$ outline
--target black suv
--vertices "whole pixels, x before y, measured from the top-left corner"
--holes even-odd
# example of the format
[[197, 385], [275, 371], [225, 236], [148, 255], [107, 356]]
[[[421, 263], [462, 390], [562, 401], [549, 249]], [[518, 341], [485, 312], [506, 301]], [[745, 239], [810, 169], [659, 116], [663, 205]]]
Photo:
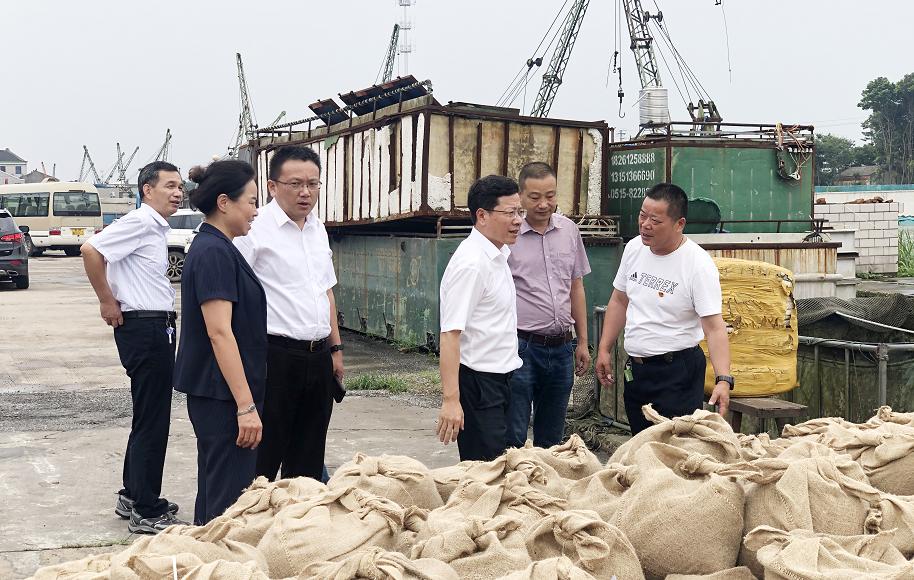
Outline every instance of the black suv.
[[25, 244], [25, 235], [30, 229], [26, 226], [17, 227], [15, 222], [8, 210], [0, 209], [0, 282], [13, 282], [19, 290], [29, 288], [28, 255]]

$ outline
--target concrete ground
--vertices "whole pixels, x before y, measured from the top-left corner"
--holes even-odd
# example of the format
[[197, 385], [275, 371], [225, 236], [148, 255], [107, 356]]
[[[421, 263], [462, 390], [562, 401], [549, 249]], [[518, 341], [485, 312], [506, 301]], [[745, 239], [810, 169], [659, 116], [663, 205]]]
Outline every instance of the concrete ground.
[[[0, 578], [26, 578], [41, 566], [80, 558], [89, 554], [116, 550], [132, 540], [123, 521], [113, 513], [130, 421], [129, 383], [120, 365], [110, 328], [101, 320], [94, 294], [82, 271], [82, 260], [52, 253], [30, 261], [32, 287], [22, 291], [0, 284], [0, 456], [0, 530]], [[327, 462], [331, 469], [350, 459], [355, 452], [407, 454], [434, 468], [457, 462], [456, 446], [443, 446], [434, 438], [433, 429], [438, 403], [434, 398], [412, 395], [370, 396], [351, 392], [335, 409], [328, 439]], [[173, 403], [171, 432], [162, 493], [181, 506], [179, 517], [191, 520], [196, 482], [196, 456], [194, 436], [182, 397], [176, 394]], [[434, 360], [425, 354], [403, 354], [387, 344], [347, 333], [345, 357], [348, 376], [377, 371], [428, 375], [437, 369]]]

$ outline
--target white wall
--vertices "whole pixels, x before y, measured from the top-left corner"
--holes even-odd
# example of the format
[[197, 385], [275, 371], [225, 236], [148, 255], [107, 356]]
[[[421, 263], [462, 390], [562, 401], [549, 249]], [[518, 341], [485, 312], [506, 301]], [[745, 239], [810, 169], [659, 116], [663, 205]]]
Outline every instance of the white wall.
[[[857, 273], [895, 273], [898, 269], [898, 226], [899, 202], [862, 204], [840, 203], [817, 204], [813, 207], [815, 216], [829, 220], [826, 225], [836, 230], [855, 230], [855, 243], [858, 254], [856, 265]], [[861, 196], [858, 192], [854, 200]]]

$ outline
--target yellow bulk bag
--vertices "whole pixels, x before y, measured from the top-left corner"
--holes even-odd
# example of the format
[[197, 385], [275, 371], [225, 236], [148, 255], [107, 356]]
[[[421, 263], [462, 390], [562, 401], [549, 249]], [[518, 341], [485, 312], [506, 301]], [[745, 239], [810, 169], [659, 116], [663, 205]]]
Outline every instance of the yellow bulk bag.
[[[730, 396], [739, 397], [767, 396], [785, 392], [798, 386], [797, 365], [798, 328], [793, 291], [793, 273], [787, 269], [764, 262], [714, 257], [714, 261], [719, 271], [722, 294], [722, 316], [727, 325], [731, 360], [731, 373], [735, 379], [735, 389]], [[704, 392], [709, 395], [713, 391], [715, 374], [709, 358], [706, 340], [700, 344], [708, 359]]]

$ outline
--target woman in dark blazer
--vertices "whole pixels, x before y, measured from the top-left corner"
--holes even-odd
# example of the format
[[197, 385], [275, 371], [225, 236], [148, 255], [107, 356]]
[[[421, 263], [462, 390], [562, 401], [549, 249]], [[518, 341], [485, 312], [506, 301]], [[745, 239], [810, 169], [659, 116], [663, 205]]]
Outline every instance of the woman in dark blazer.
[[188, 176], [200, 185], [190, 193], [190, 202], [206, 216], [186, 258], [182, 274], [181, 293], [182, 306], [180, 339], [175, 367], [175, 389], [187, 394], [188, 413], [197, 438], [198, 462], [198, 489], [195, 507], [194, 524], [201, 525], [222, 514], [255, 478], [256, 450], [262, 434], [260, 415], [264, 398], [267, 348], [266, 297], [260, 282], [231, 240], [248, 232], [257, 212], [257, 193], [252, 166], [240, 161], [215, 161], [205, 170], [195, 166]]

